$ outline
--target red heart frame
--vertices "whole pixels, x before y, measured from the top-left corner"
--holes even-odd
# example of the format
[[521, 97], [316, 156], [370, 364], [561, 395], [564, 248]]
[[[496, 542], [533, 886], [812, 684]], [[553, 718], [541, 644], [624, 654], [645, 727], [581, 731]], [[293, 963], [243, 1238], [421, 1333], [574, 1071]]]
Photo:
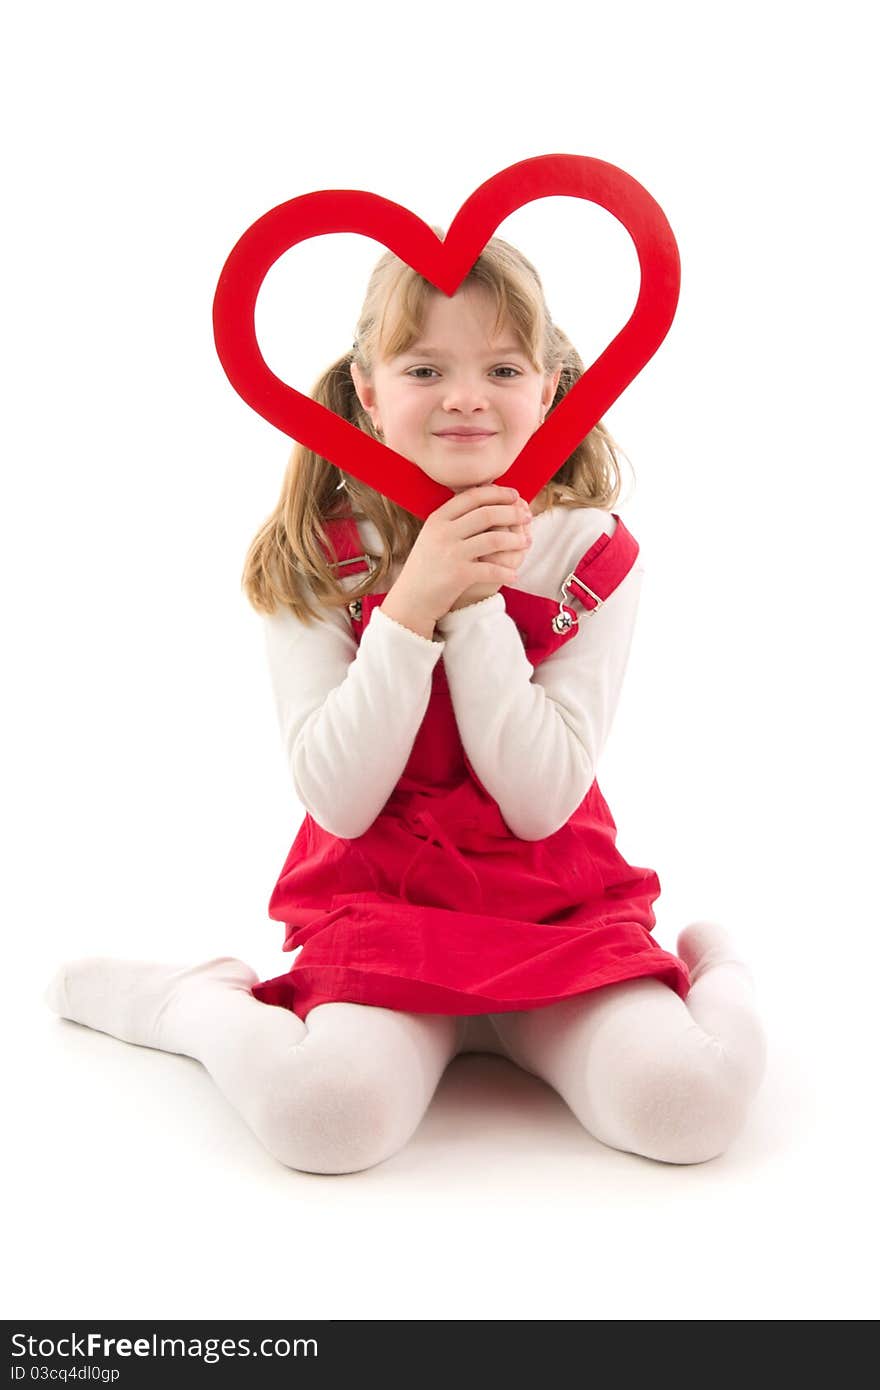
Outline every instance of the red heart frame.
[[612, 213], [630, 233], [638, 254], [641, 276], [639, 296], [631, 318], [537, 430], [496, 484], [514, 486], [530, 502], [655, 353], [673, 321], [680, 289], [680, 261], [673, 232], [659, 205], [635, 179], [614, 165], [588, 156], [554, 154], [525, 159], [493, 175], [464, 202], [442, 241], [430, 226], [404, 207], [372, 193], [355, 190], [320, 190], [290, 200], [262, 215], [238, 240], [222, 269], [213, 303], [214, 339], [219, 358], [233, 387], [254, 410], [282, 431], [423, 519], [454, 494], [408, 459], [279, 379], [266, 364], [257, 342], [254, 324], [255, 302], [268, 270], [282, 254], [303, 240], [330, 233], [355, 232], [377, 240], [451, 298], [500, 223], [521, 206], [546, 196], [572, 196], [596, 203]]

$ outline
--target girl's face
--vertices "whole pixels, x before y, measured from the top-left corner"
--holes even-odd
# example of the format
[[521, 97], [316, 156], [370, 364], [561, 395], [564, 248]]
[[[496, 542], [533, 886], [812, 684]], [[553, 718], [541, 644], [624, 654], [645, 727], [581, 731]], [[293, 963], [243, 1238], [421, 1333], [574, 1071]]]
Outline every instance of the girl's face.
[[405, 353], [376, 364], [370, 381], [353, 362], [351, 370], [357, 394], [384, 443], [420, 466], [429, 477], [455, 491], [491, 482], [506, 471], [540, 424], [554, 397], [561, 369], [547, 376], [534, 368], [508, 323], [493, 337], [494, 305], [489, 293], [480, 286], [466, 285], [450, 298], [439, 292], [431, 293], [420, 339]]

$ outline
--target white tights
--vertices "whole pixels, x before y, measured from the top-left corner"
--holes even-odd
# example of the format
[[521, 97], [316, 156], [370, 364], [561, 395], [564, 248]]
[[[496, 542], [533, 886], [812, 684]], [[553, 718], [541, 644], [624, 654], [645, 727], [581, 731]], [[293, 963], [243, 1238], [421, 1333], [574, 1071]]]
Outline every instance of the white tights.
[[340, 1001], [314, 1006], [304, 1022], [287, 1009], [261, 1003], [249, 992], [258, 975], [242, 961], [224, 956], [189, 968], [102, 957], [69, 961], [56, 973], [44, 997], [55, 1013], [127, 1041], [197, 1058], [266, 1148], [284, 1165], [311, 1173], [349, 1173], [372, 1167], [400, 1150], [418, 1127], [448, 1063], [461, 1051], [488, 1050], [506, 1057], [554, 1087], [589, 1133], [608, 1146], [668, 1163], [699, 1163], [720, 1155], [742, 1128], [765, 1069], [766, 1040], [756, 1008], [753, 976], [737, 957], [727, 934], [714, 923], [693, 923], [678, 936], [677, 952], [689, 967], [692, 983], [686, 1002], [656, 978], [641, 978], [606, 986], [542, 1009], [471, 1017], [407, 1013]]

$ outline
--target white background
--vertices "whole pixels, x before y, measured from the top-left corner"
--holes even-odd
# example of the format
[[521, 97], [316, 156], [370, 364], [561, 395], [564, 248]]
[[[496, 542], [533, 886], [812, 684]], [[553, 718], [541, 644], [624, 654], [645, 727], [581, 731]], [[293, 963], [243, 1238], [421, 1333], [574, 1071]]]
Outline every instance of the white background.
[[[560, 4], [550, 7], [456, 5], [97, 4], [22, 6], [8, 25], [5, 70], [4, 508], [5, 1054], [8, 1062], [7, 1317], [856, 1318], [874, 1316], [877, 897], [875, 733], [877, 432], [876, 115], [868, 4]], [[669, 949], [686, 920], [709, 916], [734, 932], [757, 978], [770, 1039], [770, 1067], [747, 1130], [725, 1156], [702, 1166], [663, 1165], [605, 1148], [587, 1136], [556, 1094], [500, 1058], [461, 1057], [447, 1071], [424, 1123], [400, 1155], [362, 1174], [318, 1177], [283, 1168], [263, 1150], [196, 1061], [129, 1046], [52, 1016], [40, 996], [62, 959], [99, 953], [182, 962], [231, 953], [269, 975], [288, 967], [267, 899], [301, 818], [283, 764], [258, 622], [238, 587], [247, 544], [275, 504], [291, 443], [233, 393], [214, 352], [210, 308], [220, 268], [239, 235], [266, 210], [305, 191], [368, 188], [445, 227], [474, 187], [518, 159], [553, 152], [588, 154], [622, 166], [659, 200], [676, 233], [684, 271], [676, 320], [656, 356], [605, 417], [636, 470], [620, 511], [640, 541], [648, 573], [630, 666], [601, 777], [627, 857], [660, 873], [657, 939]], [[638, 270], [628, 234], [604, 211], [560, 197], [523, 209], [498, 229], [537, 262], [554, 315], [590, 361], [631, 312]], [[368, 270], [383, 248], [352, 234], [288, 254], [266, 279], [257, 321], [269, 362], [303, 390], [350, 342]]]

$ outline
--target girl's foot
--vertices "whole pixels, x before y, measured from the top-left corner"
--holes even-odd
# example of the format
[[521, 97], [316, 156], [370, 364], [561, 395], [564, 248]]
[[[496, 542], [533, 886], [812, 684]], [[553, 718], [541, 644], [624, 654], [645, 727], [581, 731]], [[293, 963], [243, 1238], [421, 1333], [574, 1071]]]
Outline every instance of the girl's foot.
[[716, 923], [700, 921], [686, 925], [677, 938], [677, 952], [688, 968], [691, 984], [685, 1003], [691, 1015], [706, 1035], [707, 1041], [723, 1055], [727, 1078], [747, 1101], [756, 1093], [766, 1069], [768, 1049], [767, 1034], [757, 1006], [755, 980], [751, 970], [741, 959], [732, 937]]
[[220, 957], [192, 966], [178, 966], [145, 961], [89, 956], [64, 963], [54, 975], [43, 996], [50, 1009], [63, 1017], [134, 1044], [188, 1054], [179, 1025], [178, 1006], [183, 999], [192, 1007], [204, 991], [219, 986], [249, 990], [259, 977], [245, 962], [233, 957]]
[[740, 967], [754, 984], [753, 974], [739, 956], [737, 947], [731, 935], [721, 926], [713, 922], [697, 921], [686, 926], [679, 934], [677, 940], [677, 953], [687, 966], [692, 986], [708, 970], [720, 964], [734, 964]]

